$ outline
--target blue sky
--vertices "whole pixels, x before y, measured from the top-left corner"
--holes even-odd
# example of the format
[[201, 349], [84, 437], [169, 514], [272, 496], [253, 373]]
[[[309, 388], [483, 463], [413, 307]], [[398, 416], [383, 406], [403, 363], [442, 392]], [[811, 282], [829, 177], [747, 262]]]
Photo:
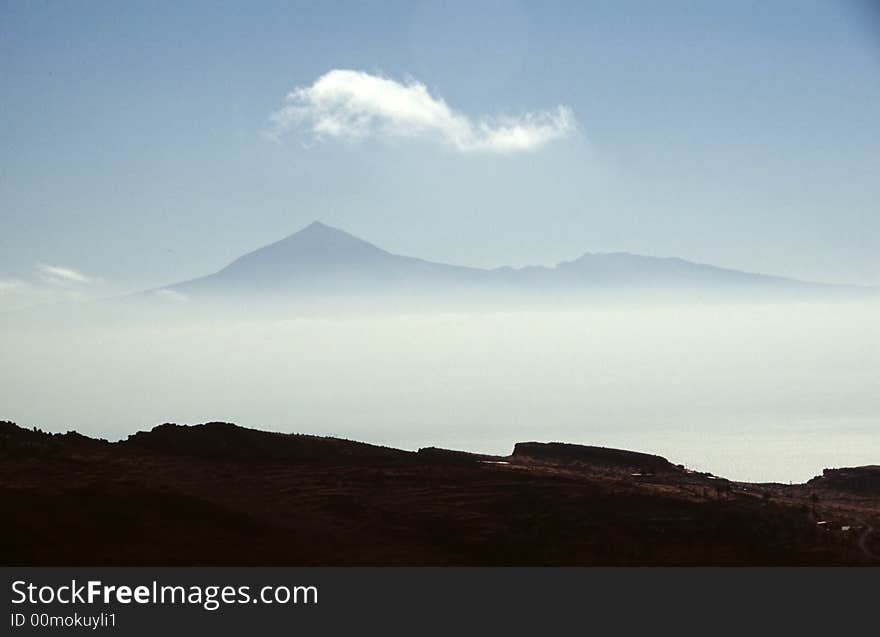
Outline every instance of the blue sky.
[[[880, 16], [865, 2], [635, 2], [223, 3], [3, 2], [0, 17], [0, 296], [50, 294], [53, 287], [84, 294], [160, 285], [213, 271], [242, 253], [287, 235], [315, 219], [344, 228], [395, 252], [470, 265], [553, 263], [591, 251], [624, 251], [680, 257], [742, 269], [834, 282], [880, 284]], [[317, 128], [351, 104], [351, 77], [385, 83], [406, 101], [422, 88], [431, 120], [390, 113], [385, 93], [364, 128], [360, 110], [342, 123], [360, 128], [328, 135]], [[335, 93], [317, 98], [318, 81], [343, 68], [360, 74], [336, 77]], [[511, 127], [524, 134], [523, 148], [495, 145]], [[296, 114], [279, 134], [270, 118], [289, 106]], [[299, 87], [303, 92], [292, 102], [284, 97]], [[435, 115], [438, 105], [448, 107], [449, 117]]]

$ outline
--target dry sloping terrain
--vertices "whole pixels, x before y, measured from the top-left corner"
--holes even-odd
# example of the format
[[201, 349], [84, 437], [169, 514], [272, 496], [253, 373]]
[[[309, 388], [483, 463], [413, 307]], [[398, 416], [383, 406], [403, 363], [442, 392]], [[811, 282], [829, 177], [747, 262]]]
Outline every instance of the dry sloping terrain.
[[880, 496], [836, 482], [795, 485], [748, 485], [690, 472], [657, 456], [575, 445], [520, 443], [510, 457], [500, 458], [432, 448], [415, 453], [332, 438], [262, 432], [220, 422], [194, 426], [163, 425], [113, 444], [72, 433], [53, 435], [0, 422], [0, 507], [5, 512], [0, 541], [0, 563], [8, 565], [439, 565], [870, 564], [880, 550], [874, 528], [880, 527]]

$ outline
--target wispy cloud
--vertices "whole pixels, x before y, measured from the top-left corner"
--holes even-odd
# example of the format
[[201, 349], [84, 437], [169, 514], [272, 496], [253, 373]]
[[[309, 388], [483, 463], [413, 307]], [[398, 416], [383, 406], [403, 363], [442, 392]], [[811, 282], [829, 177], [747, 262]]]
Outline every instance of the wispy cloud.
[[0, 279], [0, 294], [9, 293], [19, 289], [26, 285], [25, 282], [18, 279], [13, 279]]
[[0, 312], [13, 311], [35, 306], [54, 303], [83, 301], [100, 298], [119, 292], [118, 288], [108, 285], [105, 280], [99, 277], [85, 274], [71, 267], [38, 263], [30, 271], [6, 276], [0, 275]]
[[31, 306], [62, 300], [76, 300], [81, 296], [81, 292], [71, 288], [32, 282], [16, 278], [0, 278], [0, 313], [8, 311], [21, 309]]
[[294, 130], [304, 131], [317, 139], [363, 139], [373, 137], [390, 141], [411, 140], [425, 140], [439, 143], [463, 153], [512, 153], [534, 150], [573, 133], [579, 127], [569, 107], [559, 106], [551, 110], [514, 116], [484, 117], [476, 120], [448, 106], [442, 98], [431, 95], [425, 85], [415, 81], [401, 82], [360, 71], [336, 69], [324, 74], [311, 85], [298, 87], [287, 95], [284, 107], [271, 114], [268, 136], [276, 140]]
[[185, 302], [189, 300], [189, 296], [174, 290], [163, 288], [154, 291], [154, 295], [159, 298], [174, 302]]
[[71, 267], [38, 263], [28, 272], [20, 275], [0, 276], [0, 312], [22, 309], [33, 306], [52, 303], [96, 299], [118, 291], [115, 287], [107, 285], [103, 278], [85, 274]]
[[42, 264], [38, 264], [35, 268], [37, 272], [44, 281], [55, 284], [67, 285], [72, 284], [90, 284], [96, 281], [92, 278], [87, 276], [72, 268], [66, 267]]

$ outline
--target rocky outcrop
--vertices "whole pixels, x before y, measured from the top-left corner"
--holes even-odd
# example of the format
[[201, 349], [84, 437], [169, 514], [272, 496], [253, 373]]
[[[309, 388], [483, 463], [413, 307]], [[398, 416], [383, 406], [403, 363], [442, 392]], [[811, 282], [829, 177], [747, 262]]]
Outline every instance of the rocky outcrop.
[[149, 432], [137, 432], [120, 445], [124, 447], [144, 449], [159, 453], [205, 458], [255, 462], [308, 463], [345, 463], [354, 459], [360, 462], [374, 460], [380, 462], [404, 460], [413, 454], [409, 452], [337, 438], [268, 432], [241, 427], [230, 423], [212, 422], [198, 425], [180, 425], [168, 423], [155, 427]]
[[529, 459], [547, 462], [562, 463], [571, 463], [604, 467], [624, 468], [647, 472], [673, 472], [681, 470], [661, 456], [611, 448], [553, 442], [549, 443], [531, 442], [516, 443], [512, 457], [516, 459]]
[[875, 495], [880, 494], [880, 465], [831, 469], [823, 469], [823, 475], [810, 480], [808, 484], [812, 486], [869, 495]]

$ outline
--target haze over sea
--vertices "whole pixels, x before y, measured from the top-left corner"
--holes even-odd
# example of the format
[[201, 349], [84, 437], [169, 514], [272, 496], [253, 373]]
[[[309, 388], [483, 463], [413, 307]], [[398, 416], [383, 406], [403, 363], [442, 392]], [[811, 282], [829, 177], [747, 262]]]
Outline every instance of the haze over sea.
[[876, 464], [880, 458], [880, 303], [855, 301], [598, 308], [574, 310], [319, 317], [261, 320], [219, 318], [155, 326], [34, 327], [0, 332], [0, 401], [4, 418], [53, 431], [74, 430], [114, 440], [163, 422], [193, 423], [220, 420], [263, 429], [338, 436], [410, 449], [431, 445], [507, 455], [515, 442], [528, 440], [576, 442], [654, 452], [692, 468], [743, 481], [805, 481], [826, 467]]

